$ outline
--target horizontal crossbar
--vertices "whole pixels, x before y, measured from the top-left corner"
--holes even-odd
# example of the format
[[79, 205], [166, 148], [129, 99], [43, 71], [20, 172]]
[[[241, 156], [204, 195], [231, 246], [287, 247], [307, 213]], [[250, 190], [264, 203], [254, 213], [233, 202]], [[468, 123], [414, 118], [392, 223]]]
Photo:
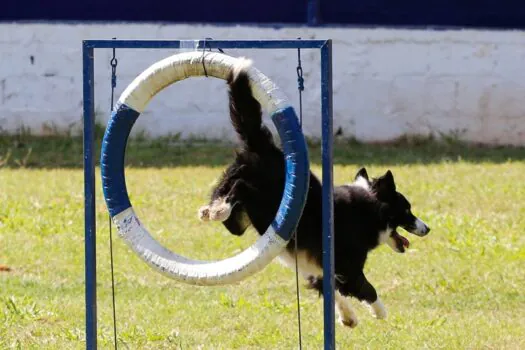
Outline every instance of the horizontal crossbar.
[[245, 49], [318, 49], [326, 45], [328, 40], [302, 40], [298, 39], [294, 40], [222, 40], [203, 39], [199, 40], [86, 40], [82, 42], [85, 48], [134, 48], [153, 49], [176, 48], [200, 48]]

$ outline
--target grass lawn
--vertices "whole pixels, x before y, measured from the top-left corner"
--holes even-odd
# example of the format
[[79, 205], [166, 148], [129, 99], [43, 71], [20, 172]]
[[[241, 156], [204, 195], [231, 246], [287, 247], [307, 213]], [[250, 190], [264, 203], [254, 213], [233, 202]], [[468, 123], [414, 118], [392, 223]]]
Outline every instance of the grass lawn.
[[[525, 349], [525, 205], [525, 149], [469, 147], [455, 143], [409, 142], [386, 146], [363, 145], [352, 142], [338, 142], [336, 148], [335, 182], [342, 183], [351, 180], [359, 165], [366, 165], [370, 174], [376, 177], [388, 169], [393, 170], [399, 188], [412, 202], [415, 213], [432, 227], [430, 235], [422, 239], [410, 235], [411, 249], [402, 256], [383, 246], [372, 253], [367, 265], [367, 276], [376, 287], [389, 312], [388, 320], [376, 321], [358, 302], [354, 303], [361, 324], [353, 331], [337, 324], [336, 334], [338, 349], [409, 349], [432, 348], [457, 349]], [[0, 137], [0, 349], [81, 349], [85, 347], [84, 324], [83, 178], [81, 140], [73, 138], [38, 138], [22, 137]], [[217, 287], [195, 287], [174, 282], [153, 271], [136, 257], [116, 236], [114, 246], [118, 333], [121, 348], [142, 349], [293, 349], [298, 347], [294, 272], [273, 261], [264, 271], [236, 285]], [[232, 146], [201, 143], [183, 143], [165, 139], [152, 142], [134, 141], [129, 146], [127, 178], [132, 203], [152, 234], [174, 251], [193, 258], [216, 259], [232, 255], [251, 244], [257, 238], [253, 232], [242, 238], [231, 236], [218, 224], [201, 223], [197, 220], [196, 211], [207, 199], [211, 184], [232, 156]], [[97, 174], [98, 279], [99, 346], [104, 349], [112, 348], [111, 286], [108, 238], [108, 218]], [[303, 349], [322, 349], [323, 323], [322, 302], [315, 293], [301, 288]], [[311, 154], [314, 172], [320, 174], [319, 147], [312, 145]]]

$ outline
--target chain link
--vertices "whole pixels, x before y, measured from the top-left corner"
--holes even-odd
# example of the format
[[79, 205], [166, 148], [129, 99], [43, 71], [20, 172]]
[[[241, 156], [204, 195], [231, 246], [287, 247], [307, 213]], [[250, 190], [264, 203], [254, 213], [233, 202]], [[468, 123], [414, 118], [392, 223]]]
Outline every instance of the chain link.
[[111, 108], [113, 108], [114, 98], [114, 91], [117, 85], [117, 77], [116, 73], [117, 69], [118, 61], [116, 57], [116, 50], [114, 47], [112, 53], [113, 53], [112, 58], [110, 61], [111, 69], [111, 90], [112, 88], [111, 95]]
[[[298, 329], [298, 333], [299, 349], [302, 349], [302, 338], [301, 315], [300, 299], [299, 278], [299, 274], [298, 259], [297, 255], [298, 251], [298, 240], [297, 231], [294, 232], [295, 250], [296, 290], [297, 308]], [[301, 61], [301, 55], [300, 48], [298, 48], [297, 51], [298, 64], [296, 69], [297, 75], [298, 88], [299, 96], [299, 122], [302, 129], [302, 117], [303, 112], [302, 105], [302, 92], [304, 89], [304, 84], [303, 71]]]
[[[304, 81], [302, 65], [301, 58], [301, 52], [299, 47], [297, 50], [297, 54], [298, 64], [296, 70], [299, 95], [299, 113], [300, 125], [302, 126], [303, 111], [302, 104], [302, 93], [304, 90]], [[297, 38], [300, 39], [302, 38]]]
[[[299, 65], [296, 70], [297, 71], [297, 75], [298, 89], [300, 92], [304, 91], [304, 85], [303, 70], [301, 66], [300, 67], [301, 63], [299, 60]], [[299, 48], [298, 50], [300, 50]]]

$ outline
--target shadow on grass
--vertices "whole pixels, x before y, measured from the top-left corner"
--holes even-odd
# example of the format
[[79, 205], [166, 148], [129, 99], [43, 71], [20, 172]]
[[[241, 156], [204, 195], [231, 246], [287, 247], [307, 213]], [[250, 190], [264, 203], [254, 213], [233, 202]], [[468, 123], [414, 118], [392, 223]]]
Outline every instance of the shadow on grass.
[[[445, 140], [437, 141], [430, 139], [404, 138], [387, 144], [365, 144], [350, 140], [336, 139], [334, 150], [334, 164], [379, 165], [426, 164], [456, 161], [501, 163], [509, 161], [525, 161], [525, 147], [492, 147], [466, 144], [453, 140]], [[233, 160], [235, 145], [231, 143], [198, 140], [182, 141], [177, 137], [168, 137], [152, 140], [140, 138], [129, 140], [126, 157], [126, 165], [132, 167], [218, 166], [224, 166]], [[83, 143], [81, 137], [61, 136], [38, 137], [29, 135], [4, 136], [0, 137], [0, 167], [19, 168], [83, 168]], [[310, 157], [312, 164], [321, 164], [321, 148], [319, 142], [309, 141]], [[97, 165], [100, 152], [101, 134], [97, 133], [95, 144]]]

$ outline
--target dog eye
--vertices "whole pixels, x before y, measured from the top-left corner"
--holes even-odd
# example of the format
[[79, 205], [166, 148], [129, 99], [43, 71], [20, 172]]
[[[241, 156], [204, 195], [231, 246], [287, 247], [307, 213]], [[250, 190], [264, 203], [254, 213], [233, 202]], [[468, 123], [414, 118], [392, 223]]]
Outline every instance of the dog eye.
[[410, 212], [410, 209], [406, 209], [405, 213], [406, 211], [406, 214], [410, 214], [411, 210]]

